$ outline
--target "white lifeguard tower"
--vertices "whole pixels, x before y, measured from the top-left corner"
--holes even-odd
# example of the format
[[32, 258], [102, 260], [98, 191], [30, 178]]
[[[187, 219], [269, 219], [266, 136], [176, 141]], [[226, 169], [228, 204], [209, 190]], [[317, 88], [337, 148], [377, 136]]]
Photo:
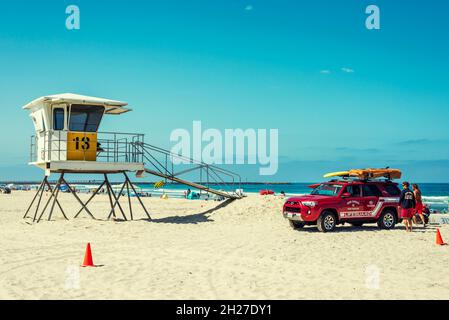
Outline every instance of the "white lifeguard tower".
[[[48, 217], [50, 221], [56, 203], [67, 220], [68, 218], [57, 198], [61, 187], [65, 185], [83, 207], [76, 213], [75, 218], [84, 210], [93, 218], [95, 217], [86, 206], [104, 186], [109, 196], [111, 207], [108, 219], [115, 215], [115, 208], [118, 207], [124, 220], [128, 220], [119, 201], [126, 186], [131, 221], [133, 218], [130, 195], [131, 188], [149, 218], [151, 218], [129, 178], [127, 172], [135, 172], [137, 177], [142, 177], [145, 172], [173, 182], [187, 185], [209, 193], [232, 199], [240, 198], [241, 194], [235, 192], [211, 189], [210, 184], [227, 185], [220, 175], [230, 177], [234, 186], [237, 182], [240, 191], [241, 178], [235, 173], [191, 159], [186, 161], [194, 166], [174, 173], [173, 158], [186, 160], [181, 156], [173, 154], [166, 150], [145, 143], [143, 134], [136, 134], [98, 131], [103, 117], [113, 115], [118, 116], [130, 111], [126, 102], [68, 93], [40, 97], [22, 108], [29, 111], [34, 125], [35, 133], [31, 138], [30, 164], [45, 170], [44, 178], [24, 217], [26, 218], [34, 202], [38, 199], [33, 221], [40, 221], [52, 199], [53, 201]], [[103, 174], [104, 182], [97, 188], [88, 201], [83, 202], [63, 176], [70, 173], [83, 174]], [[118, 195], [114, 191], [108, 179], [108, 174], [119, 174], [124, 174], [125, 180]], [[200, 172], [201, 181], [196, 183], [178, 177], [183, 174], [189, 173], [196, 170]], [[44, 206], [40, 214], [38, 214], [40, 205], [45, 188], [51, 191], [51, 195]], [[54, 188], [49, 183], [48, 178], [53, 173], [61, 174]], [[202, 184], [203, 171], [207, 181], [206, 185]]]
[[68, 172], [87, 173], [91, 172], [112, 173], [127, 171], [144, 171], [143, 159], [134, 150], [130, 150], [124, 143], [129, 141], [136, 142], [142, 142], [143, 135], [135, 134], [102, 133], [102, 137], [98, 137], [98, 128], [104, 116], [115, 115], [120, 115], [132, 110], [125, 107], [128, 103], [118, 101], [72, 94], [64, 94], [41, 97], [22, 107], [30, 112], [30, 117], [32, 118], [35, 130], [33, 154], [31, 164], [39, 167], [45, 170], [47, 177], [52, 172]]

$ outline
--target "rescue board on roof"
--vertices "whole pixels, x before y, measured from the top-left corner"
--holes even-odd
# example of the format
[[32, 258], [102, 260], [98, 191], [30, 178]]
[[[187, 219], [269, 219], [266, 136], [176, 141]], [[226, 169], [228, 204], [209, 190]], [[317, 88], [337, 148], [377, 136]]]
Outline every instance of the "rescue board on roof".
[[338, 177], [353, 177], [364, 180], [368, 179], [385, 178], [390, 180], [395, 179], [400, 179], [403, 173], [398, 169], [379, 169], [369, 168], [367, 169], [353, 169], [346, 171], [333, 172], [325, 174], [323, 177], [325, 178]]

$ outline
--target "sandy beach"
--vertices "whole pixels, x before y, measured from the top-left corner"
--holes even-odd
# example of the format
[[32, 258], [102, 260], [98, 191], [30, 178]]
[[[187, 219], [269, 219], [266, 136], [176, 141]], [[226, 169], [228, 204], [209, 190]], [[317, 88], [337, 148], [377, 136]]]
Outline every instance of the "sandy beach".
[[[83, 212], [80, 218], [64, 221], [58, 211], [54, 214], [55, 221], [33, 224], [21, 218], [35, 193], [16, 191], [9, 195], [0, 195], [0, 299], [449, 299], [449, 246], [435, 246], [435, 230], [439, 227], [445, 240], [449, 242], [449, 227], [432, 225], [425, 229], [417, 227], [413, 233], [406, 233], [402, 225], [391, 231], [382, 231], [372, 224], [359, 229], [341, 225], [334, 233], [322, 234], [312, 227], [299, 231], [292, 230], [281, 214], [283, 199], [272, 196], [251, 195], [216, 210], [217, 202], [150, 198], [143, 199], [154, 221], [147, 221], [142, 210], [134, 203], [136, 221], [94, 221]], [[101, 195], [89, 206], [97, 218], [105, 219], [109, 212], [108, 196]], [[102, 266], [95, 268], [80, 268], [87, 241], [92, 244], [94, 262]], [[71, 218], [80, 206], [71, 195], [61, 194], [61, 202]]]

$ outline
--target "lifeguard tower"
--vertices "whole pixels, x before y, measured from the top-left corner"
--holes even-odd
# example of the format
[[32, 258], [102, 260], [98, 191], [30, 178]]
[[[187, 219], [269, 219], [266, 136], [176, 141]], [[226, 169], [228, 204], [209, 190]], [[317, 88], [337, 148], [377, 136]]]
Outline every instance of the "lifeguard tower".
[[[151, 218], [139, 195], [126, 173], [133, 172], [139, 178], [143, 178], [145, 172], [162, 178], [166, 182], [179, 183], [229, 199], [237, 199], [243, 196], [239, 193], [241, 180], [240, 176], [227, 170], [180, 156], [163, 149], [145, 143], [143, 134], [108, 132], [99, 132], [98, 129], [104, 116], [119, 116], [130, 111], [126, 102], [68, 93], [41, 97], [25, 105], [23, 109], [29, 110], [36, 134], [31, 137], [30, 164], [45, 170], [44, 177], [24, 216], [26, 218], [37, 198], [38, 199], [33, 218], [33, 222], [41, 220], [48, 207], [50, 208], [48, 217], [50, 221], [55, 205], [57, 205], [65, 219], [69, 219], [57, 197], [64, 184], [82, 206], [75, 215], [75, 219], [84, 210], [93, 218], [95, 218], [87, 206], [102, 189], [108, 193], [111, 209], [107, 218], [116, 217], [115, 210], [117, 206], [124, 220], [128, 219], [119, 200], [124, 193], [125, 187], [128, 200], [130, 218], [133, 219], [130, 188], [144, 210], [147, 218]], [[101, 174], [104, 180], [86, 202], [82, 201], [75, 191], [65, 179], [65, 174]], [[114, 191], [108, 178], [108, 174], [123, 174], [124, 182], [118, 194]], [[195, 171], [199, 173], [199, 182], [183, 179], [181, 175], [190, 174]], [[39, 213], [43, 193], [46, 188], [50, 191], [51, 195]], [[61, 174], [53, 188], [47, 178], [53, 173]], [[174, 158], [185, 161], [182, 170], [175, 172]], [[217, 185], [228, 190], [211, 189], [210, 185]]]

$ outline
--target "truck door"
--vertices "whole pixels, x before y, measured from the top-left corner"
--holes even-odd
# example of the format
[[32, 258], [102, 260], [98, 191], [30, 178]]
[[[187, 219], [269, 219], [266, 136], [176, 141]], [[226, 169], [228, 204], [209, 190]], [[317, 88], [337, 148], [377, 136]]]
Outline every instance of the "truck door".
[[350, 220], [355, 218], [356, 219], [361, 217], [360, 214], [364, 209], [363, 203], [363, 199], [361, 195], [361, 186], [358, 184], [351, 184], [346, 186], [342, 194], [350, 194], [342, 199], [343, 204], [339, 213], [341, 219], [347, 220], [348, 219]]
[[380, 212], [379, 208], [380, 202], [379, 204], [379, 199], [382, 195], [381, 191], [379, 189], [376, 185], [372, 184], [366, 184], [362, 186], [362, 192], [364, 209], [369, 217], [375, 218]]

